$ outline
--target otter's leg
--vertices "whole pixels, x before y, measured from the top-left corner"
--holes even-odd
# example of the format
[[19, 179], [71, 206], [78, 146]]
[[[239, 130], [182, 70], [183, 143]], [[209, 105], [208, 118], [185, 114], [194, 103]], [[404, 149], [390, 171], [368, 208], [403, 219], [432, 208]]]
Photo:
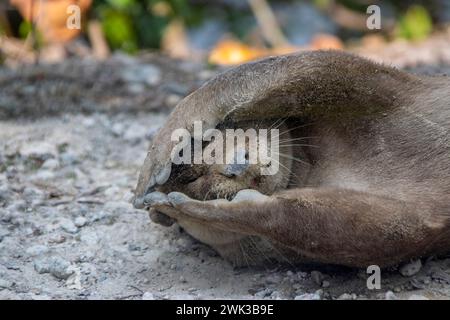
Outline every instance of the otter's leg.
[[291, 190], [269, 197], [262, 195], [258, 197], [245, 195], [236, 201], [219, 200], [207, 201], [199, 201], [192, 199], [181, 193], [173, 192], [168, 195], [166, 205], [176, 209], [165, 212], [174, 218], [186, 218], [193, 219], [220, 229], [248, 235], [257, 235], [281, 244], [314, 261], [361, 267], [366, 267], [372, 264], [383, 266], [396, 263], [406, 259], [428, 253], [432, 250], [442, 249], [443, 244], [448, 245], [448, 235], [443, 240], [444, 230], [449, 229], [444, 217], [439, 219], [431, 215], [431, 209], [387, 197], [348, 190], [303, 188]]

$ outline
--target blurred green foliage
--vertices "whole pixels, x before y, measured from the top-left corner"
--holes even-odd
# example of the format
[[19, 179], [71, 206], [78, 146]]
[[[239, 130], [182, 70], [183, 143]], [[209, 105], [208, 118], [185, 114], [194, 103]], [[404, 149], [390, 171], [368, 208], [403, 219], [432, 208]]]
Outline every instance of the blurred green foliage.
[[[165, 30], [173, 19], [181, 20], [187, 28], [198, 26], [207, 19], [219, 19], [227, 24], [229, 31], [239, 38], [244, 38], [254, 26], [255, 21], [249, 8], [244, 5], [230, 5], [230, 1], [238, 4], [240, 0], [94, 0], [90, 18], [98, 19], [101, 23], [107, 40], [111, 48], [132, 52], [142, 48], [159, 48]], [[428, 36], [433, 30], [432, 10], [439, 10], [438, 2], [447, 0], [404, 0], [373, 0], [377, 4], [386, 4], [392, 8], [397, 22], [394, 34], [388, 34], [409, 40], [419, 40]], [[308, 2], [324, 12], [333, 2], [337, 2], [349, 9], [364, 15], [368, 4], [368, 0], [268, 0], [269, 4], [275, 5], [281, 3], [285, 5], [295, 2]], [[23, 21], [14, 28], [14, 35], [25, 38], [31, 30], [31, 25]], [[5, 31], [0, 19], [0, 34]], [[241, 0], [241, 4], [248, 0]]]
[[[250, 28], [248, 21], [252, 14], [249, 9], [244, 10], [228, 5], [222, 1], [158, 0], [94, 0], [94, 15], [98, 17], [102, 23], [106, 38], [113, 49], [121, 49], [129, 52], [133, 52], [140, 48], [158, 48], [160, 44], [165, 29], [172, 19], [182, 20], [187, 27], [199, 25], [204, 19], [213, 17], [219, 11], [222, 19], [228, 22], [231, 32], [241, 39]], [[399, 2], [395, 0], [385, 0], [384, 3], [390, 3], [395, 10], [397, 21], [395, 36], [411, 40], [417, 40], [425, 38], [431, 33], [433, 26], [431, 16], [425, 7], [407, 2]], [[340, 4], [350, 9], [364, 14], [367, 7], [367, 1], [353, 0], [338, 0]], [[332, 4], [332, 0], [315, 0], [311, 3], [322, 11]], [[158, 7], [166, 9], [164, 14], [153, 9]], [[269, 0], [269, 4], [278, 2]], [[300, 0], [292, 0], [289, 2], [302, 1]], [[285, 0], [284, 4], [290, 0]]]
[[20, 38], [26, 38], [28, 35], [32, 30], [32, 25], [31, 23], [26, 21], [22, 21], [20, 25], [19, 26], [19, 34]]
[[397, 28], [397, 32], [399, 37], [404, 38], [410, 40], [420, 40], [424, 39], [431, 33], [433, 28], [433, 24], [430, 15], [426, 9], [422, 6], [414, 5], [409, 7], [405, 14], [401, 16]]
[[[139, 48], [158, 48], [160, 44], [164, 30], [172, 19], [182, 19], [188, 25], [193, 25], [202, 21], [203, 15], [203, 6], [190, 6], [187, 0], [94, 0], [94, 13], [101, 21], [105, 35], [110, 45], [114, 49], [121, 49], [131, 53]], [[162, 13], [156, 13], [151, 9], [159, 4], [167, 11]]]

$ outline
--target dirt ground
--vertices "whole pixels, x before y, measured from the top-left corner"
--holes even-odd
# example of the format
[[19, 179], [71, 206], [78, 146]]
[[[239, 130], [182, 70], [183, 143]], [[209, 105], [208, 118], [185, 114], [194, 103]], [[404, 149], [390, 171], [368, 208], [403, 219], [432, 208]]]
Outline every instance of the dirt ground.
[[[257, 268], [233, 268], [208, 247], [195, 241], [176, 226], [165, 228], [151, 223], [146, 212], [134, 209], [130, 203], [139, 168], [143, 162], [149, 142], [169, 111], [181, 98], [217, 72], [204, 66], [174, 62], [156, 57], [145, 57], [139, 60], [118, 55], [106, 63], [71, 61], [57, 68], [41, 66], [25, 67], [20, 70], [0, 70], [0, 299], [318, 299], [450, 299], [450, 257], [430, 258], [381, 271], [381, 290], [369, 290], [366, 285], [367, 271], [327, 266], [293, 266], [289, 262]], [[428, 66], [416, 69], [425, 73], [450, 73], [450, 67]]]

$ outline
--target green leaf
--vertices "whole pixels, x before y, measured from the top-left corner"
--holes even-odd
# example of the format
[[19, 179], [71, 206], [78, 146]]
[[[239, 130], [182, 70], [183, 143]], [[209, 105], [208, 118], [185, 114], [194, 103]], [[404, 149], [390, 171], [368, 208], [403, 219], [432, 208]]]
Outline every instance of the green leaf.
[[132, 52], [136, 51], [138, 47], [137, 45], [136, 32], [135, 32], [132, 20], [126, 13], [109, 9], [107, 9], [102, 12], [103, 17], [102, 22], [103, 29], [106, 38], [112, 48], [121, 49], [128, 52]]
[[26, 21], [22, 21], [19, 26], [18, 33], [19, 31], [19, 36], [22, 38], [26, 38], [28, 35], [32, 30], [32, 25], [30, 22]]
[[112, 5], [110, 6], [112, 6], [118, 9], [126, 9], [130, 8], [135, 4], [135, 0], [108, 0], [106, 1]]
[[427, 10], [423, 7], [419, 5], [412, 5], [400, 19], [397, 28], [397, 35], [402, 38], [410, 40], [420, 40], [424, 39], [432, 32], [433, 26], [431, 18]]

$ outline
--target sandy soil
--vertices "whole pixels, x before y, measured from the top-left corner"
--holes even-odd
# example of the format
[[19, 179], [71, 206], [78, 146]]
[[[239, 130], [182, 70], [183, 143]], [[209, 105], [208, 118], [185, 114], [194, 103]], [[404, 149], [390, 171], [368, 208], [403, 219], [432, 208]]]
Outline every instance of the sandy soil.
[[[100, 104], [99, 112], [94, 108], [80, 110], [68, 108], [69, 104], [59, 99], [62, 111], [52, 115], [18, 118], [5, 111], [0, 124], [0, 299], [204, 299], [208, 298], [267, 299], [437, 299], [450, 298], [450, 260], [444, 257], [423, 259], [398, 267], [381, 272], [381, 290], [369, 290], [366, 285], [367, 271], [327, 266], [294, 266], [289, 263], [253, 268], [235, 269], [208, 247], [195, 241], [176, 226], [165, 228], [151, 223], [145, 211], [135, 210], [130, 203], [139, 168], [144, 159], [149, 142], [157, 129], [164, 121], [168, 110], [185, 92], [175, 92], [178, 71], [172, 68], [172, 78], [158, 62], [152, 61], [159, 71], [160, 78], [149, 80], [155, 71], [150, 69], [139, 79], [126, 79], [115, 84], [121, 88], [127, 84], [127, 90], [153, 90], [162, 108], [154, 108], [151, 97], [143, 102], [140, 109], [132, 107], [124, 113], [110, 112], [104, 99], [99, 102], [99, 96], [90, 97], [88, 88], [84, 93], [85, 105]], [[0, 109], [15, 99], [30, 110], [33, 104], [33, 94], [27, 98], [26, 93], [41, 83], [27, 79], [29, 88], [4, 81], [13, 72], [1, 70], [0, 82], [11, 90], [0, 94]], [[194, 79], [183, 78], [183, 84], [190, 83], [190, 91], [215, 72], [207, 72]], [[440, 67], [429, 70], [437, 70], [442, 73], [445, 68]], [[40, 104], [45, 107], [45, 94]], [[188, 74], [191, 69], [179, 71]]]

